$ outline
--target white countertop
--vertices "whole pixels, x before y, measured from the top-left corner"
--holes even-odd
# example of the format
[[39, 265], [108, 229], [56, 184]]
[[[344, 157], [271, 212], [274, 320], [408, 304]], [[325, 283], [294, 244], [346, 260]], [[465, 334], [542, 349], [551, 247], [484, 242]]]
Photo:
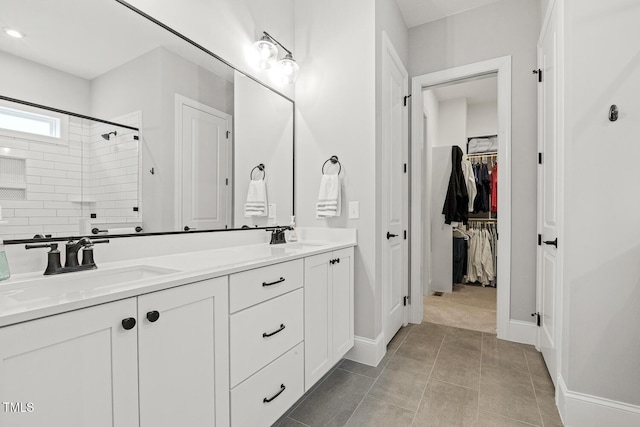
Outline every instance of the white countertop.
[[[99, 264], [99, 268], [95, 270], [48, 276], [43, 276], [41, 272], [20, 274], [0, 283], [0, 327], [144, 294], [186, 284], [231, 274], [238, 272], [301, 258], [317, 254], [354, 246], [355, 242], [332, 242], [306, 241], [279, 245], [258, 244], [175, 254]], [[118, 277], [118, 272], [131, 273], [138, 270], [141, 266], [150, 274], [159, 274], [154, 277], [147, 277], [141, 273], [139, 279], [122, 283], [97, 286], [96, 279], [107, 276]]]

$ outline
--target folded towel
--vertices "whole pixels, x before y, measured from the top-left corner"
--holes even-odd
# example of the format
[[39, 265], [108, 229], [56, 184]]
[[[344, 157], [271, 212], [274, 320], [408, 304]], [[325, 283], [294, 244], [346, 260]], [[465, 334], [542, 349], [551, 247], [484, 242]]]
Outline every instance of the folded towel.
[[245, 213], [244, 214], [245, 217], [260, 216], [267, 216], [267, 202], [265, 180], [251, 180], [249, 186], [246, 202], [244, 208]]
[[341, 215], [341, 185], [338, 173], [333, 175], [323, 175], [321, 180], [317, 204], [316, 205], [316, 217], [319, 218], [336, 217]]

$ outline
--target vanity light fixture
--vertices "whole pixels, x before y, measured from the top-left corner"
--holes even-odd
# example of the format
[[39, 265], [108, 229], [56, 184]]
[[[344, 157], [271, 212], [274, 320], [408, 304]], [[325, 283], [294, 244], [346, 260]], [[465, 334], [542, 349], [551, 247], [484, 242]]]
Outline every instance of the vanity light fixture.
[[24, 33], [12, 28], [4, 28], [4, 32], [11, 37], [19, 39], [25, 37]]
[[259, 68], [266, 69], [270, 68], [272, 63], [277, 57], [278, 50], [276, 46], [280, 46], [286, 53], [285, 57], [279, 61], [280, 68], [282, 73], [283, 83], [294, 83], [296, 79], [299, 70], [299, 66], [292, 55], [294, 54], [264, 30], [263, 35], [260, 40], [255, 43], [259, 54]]

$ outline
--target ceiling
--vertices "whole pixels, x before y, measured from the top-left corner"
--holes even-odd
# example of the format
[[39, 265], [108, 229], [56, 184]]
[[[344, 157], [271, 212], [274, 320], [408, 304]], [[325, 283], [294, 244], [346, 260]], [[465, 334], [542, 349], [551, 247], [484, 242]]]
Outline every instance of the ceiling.
[[432, 89], [437, 99], [441, 102], [455, 99], [466, 98], [468, 105], [497, 101], [497, 78], [495, 74], [487, 77], [464, 81], [460, 83], [446, 85], [437, 87]]
[[[215, 59], [114, 1], [88, 0], [55, 0], [1, 0], [0, 13], [0, 28], [15, 28], [27, 35], [22, 39], [13, 39], [0, 30], [0, 50], [87, 80], [91, 80], [156, 48], [161, 46], [183, 57], [228, 79], [233, 77], [233, 69]], [[32, 13], [35, 8], [39, 13]]]
[[454, 15], [469, 10], [499, 1], [500, 0], [397, 0], [406, 24], [410, 28], [443, 18], [447, 16]]

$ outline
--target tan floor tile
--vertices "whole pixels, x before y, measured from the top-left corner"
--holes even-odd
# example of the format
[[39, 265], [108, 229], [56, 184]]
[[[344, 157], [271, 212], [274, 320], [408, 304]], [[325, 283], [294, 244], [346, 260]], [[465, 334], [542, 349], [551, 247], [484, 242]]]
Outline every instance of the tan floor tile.
[[430, 381], [426, 389], [421, 403], [416, 415], [414, 426], [423, 427], [443, 427], [466, 426], [475, 426], [478, 412], [478, 391], [438, 381]]
[[346, 425], [349, 427], [407, 427], [411, 426], [412, 421], [414, 417], [414, 412], [404, 409], [383, 401], [370, 397], [366, 397], [355, 412]]
[[555, 403], [555, 399], [553, 394], [537, 391], [536, 395], [540, 411], [544, 425], [544, 427], [561, 427], [563, 426], [561, 418], [559, 414], [558, 409]]
[[438, 380], [478, 390], [479, 386], [480, 372], [480, 351], [467, 349], [448, 344], [443, 344], [437, 358], [432, 374], [431, 379]]
[[415, 412], [418, 408], [421, 399], [427, 383], [427, 376], [417, 376], [412, 373], [401, 370], [391, 370], [385, 369], [373, 386], [367, 395], [375, 398]]

